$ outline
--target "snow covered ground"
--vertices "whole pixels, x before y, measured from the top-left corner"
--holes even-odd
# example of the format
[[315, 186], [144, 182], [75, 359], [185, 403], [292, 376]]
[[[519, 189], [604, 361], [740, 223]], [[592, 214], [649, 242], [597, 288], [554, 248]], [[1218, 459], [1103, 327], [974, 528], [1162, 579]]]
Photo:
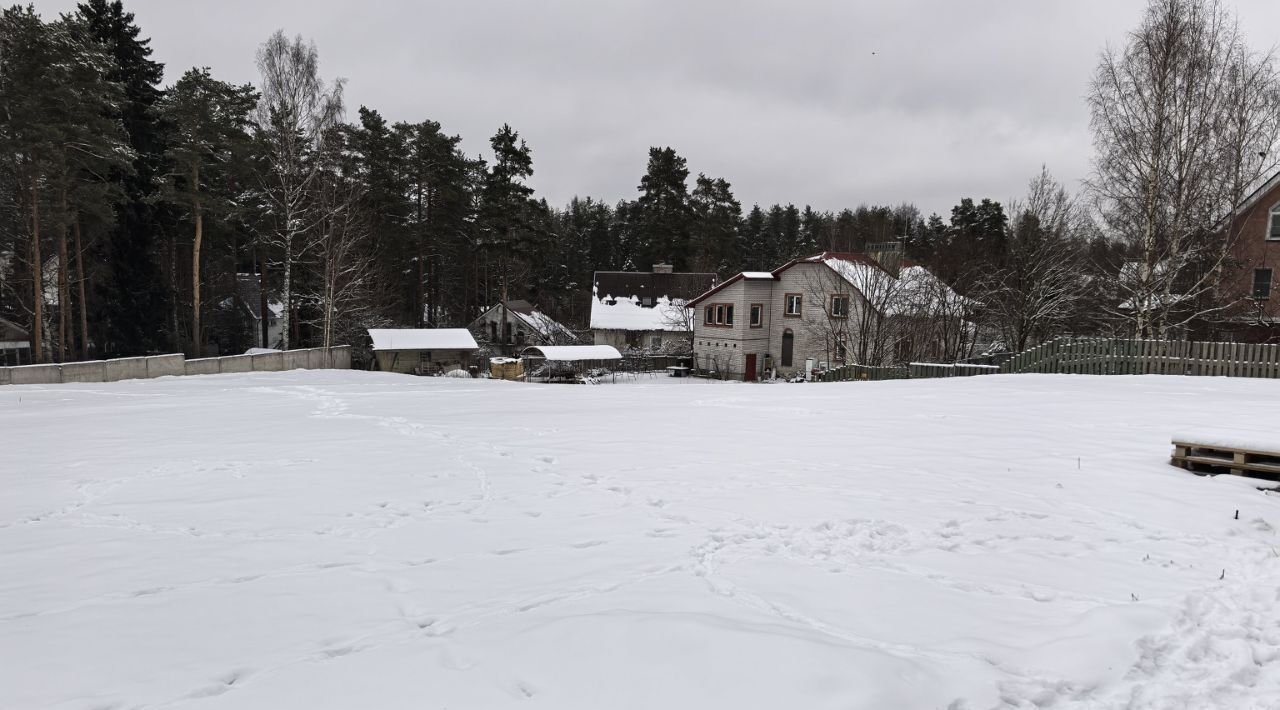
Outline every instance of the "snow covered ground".
[[1257, 491], [1255, 480], [1195, 477], [1166, 463], [1174, 430], [1279, 427], [1280, 382], [1223, 378], [1015, 376], [822, 385], [725, 385], [659, 380], [622, 387], [579, 387], [316, 371], [0, 389], [0, 709], [191, 708], [195, 709], [450, 708], [1280, 708], [1280, 496]]

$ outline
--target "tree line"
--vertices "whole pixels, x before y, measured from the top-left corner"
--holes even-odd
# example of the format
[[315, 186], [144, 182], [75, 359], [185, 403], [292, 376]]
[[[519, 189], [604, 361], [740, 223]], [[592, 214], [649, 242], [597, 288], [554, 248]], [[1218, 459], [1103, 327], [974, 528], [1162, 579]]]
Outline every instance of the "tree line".
[[[651, 147], [634, 198], [611, 201], [585, 196], [554, 207], [530, 188], [534, 154], [515, 128], [502, 124], [489, 139], [490, 158], [464, 154], [460, 137], [433, 120], [390, 122], [372, 107], [347, 112], [342, 82], [324, 80], [315, 44], [276, 31], [257, 50], [257, 85], [225, 83], [208, 68], [191, 68], [168, 85], [135, 18], [119, 1], [87, 0], [72, 13], [46, 20], [29, 7], [13, 6], [0, 17], [0, 316], [29, 328], [37, 361], [117, 356], [163, 351], [239, 351], [259, 340], [244, 312], [279, 313], [283, 348], [362, 342], [364, 328], [462, 326], [500, 299], [526, 298], [571, 327], [586, 326], [595, 270], [648, 270], [655, 262], [726, 277], [741, 270], [766, 270], [810, 252], [897, 249], [934, 272], [975, 305], [968, 317], [1004, 348], [1021, 348], [1061, 332], [1127, 332], [1164, 337], [1225, 308], [1222, 284], [1230, 270], [1228, 251], [1215, 235], [1216, 220], [1276, 165], [1280, 94], [1272, 56], [1249, 50], [1228, 11], [1212, 0], [1155, 0], [1123, 48], [1104, 52], [1089, 95], [1096, 146], [1095, 173], [1084, 191], [1073, 196], [1046, 171], [1033, 177], [1025, 195], [1006, 202], [962, 199], [948, 216], [924, 216], [911, 203], [825, 211], [789, 204], [742, 206], [726, 178], [694, 173], [672, 147]], [[244, 279], [255, 279], [260, 302], [237, 304]]]

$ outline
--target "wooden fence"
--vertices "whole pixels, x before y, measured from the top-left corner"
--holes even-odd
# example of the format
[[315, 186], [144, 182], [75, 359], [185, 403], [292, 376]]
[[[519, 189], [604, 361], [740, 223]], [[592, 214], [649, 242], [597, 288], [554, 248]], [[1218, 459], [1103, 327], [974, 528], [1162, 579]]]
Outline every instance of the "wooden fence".
[[851, 381], [869, 381], [906, 379], [911, 376], [907, 367], [880, 367], [851, 364], [830, 369], [816, 375], [814, 379], [820, 382]]
[[1280, 378], [1280, 345], [1264, 344], [1063, 337], [1050, 341], [1018, 354], [999, 367], [1000, 373], [1056, 373], [1110, 375], [1117, 374], [1152, 374], [1270, 378]]
[[909, 363], [908, 369], [911, 378], [930, 378], [971, 376], [1000, 373], [1000, 366], [959, 363], [949, 364], [943, 363]]
[[861, 365], [847, 365], [831, 369], [815, 377], [817, 381], [884, 380], [889, 379], [955, 377], [993, 374], [1044, 373], [1110, 375], [1136, 375], [1149, 374], [1270, 378], [1280, 378], [1280, 345], [1213, 342], [1167, 341], [1105, 338], [1063, 337], [1034, 347], [1013, 356], [998, 366], [960, 363], [912, 363], [906, 367], [873, 367]]

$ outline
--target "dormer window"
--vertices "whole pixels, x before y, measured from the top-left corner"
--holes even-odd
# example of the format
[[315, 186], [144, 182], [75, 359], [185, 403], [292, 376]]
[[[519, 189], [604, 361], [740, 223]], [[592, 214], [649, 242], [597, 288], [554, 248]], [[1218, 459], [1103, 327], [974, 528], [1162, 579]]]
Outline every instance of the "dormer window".
[[1278, 204], [1271, 209], [1267, 235], [1267, 240], [1280, 240], [1280, 204]]

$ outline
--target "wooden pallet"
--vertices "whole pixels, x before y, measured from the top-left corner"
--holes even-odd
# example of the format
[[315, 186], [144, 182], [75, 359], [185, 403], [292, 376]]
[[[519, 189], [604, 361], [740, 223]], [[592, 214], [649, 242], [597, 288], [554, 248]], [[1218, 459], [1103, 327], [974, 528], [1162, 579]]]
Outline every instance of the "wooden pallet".
[[1224, 473], [1280, 480], [1280, 452], [1248, 449], [1227, 446], [1202, 444], [1189, 441], [1172, 441], [1174, 448], [1170, 464], [1201, 474], [1213, 474]]

